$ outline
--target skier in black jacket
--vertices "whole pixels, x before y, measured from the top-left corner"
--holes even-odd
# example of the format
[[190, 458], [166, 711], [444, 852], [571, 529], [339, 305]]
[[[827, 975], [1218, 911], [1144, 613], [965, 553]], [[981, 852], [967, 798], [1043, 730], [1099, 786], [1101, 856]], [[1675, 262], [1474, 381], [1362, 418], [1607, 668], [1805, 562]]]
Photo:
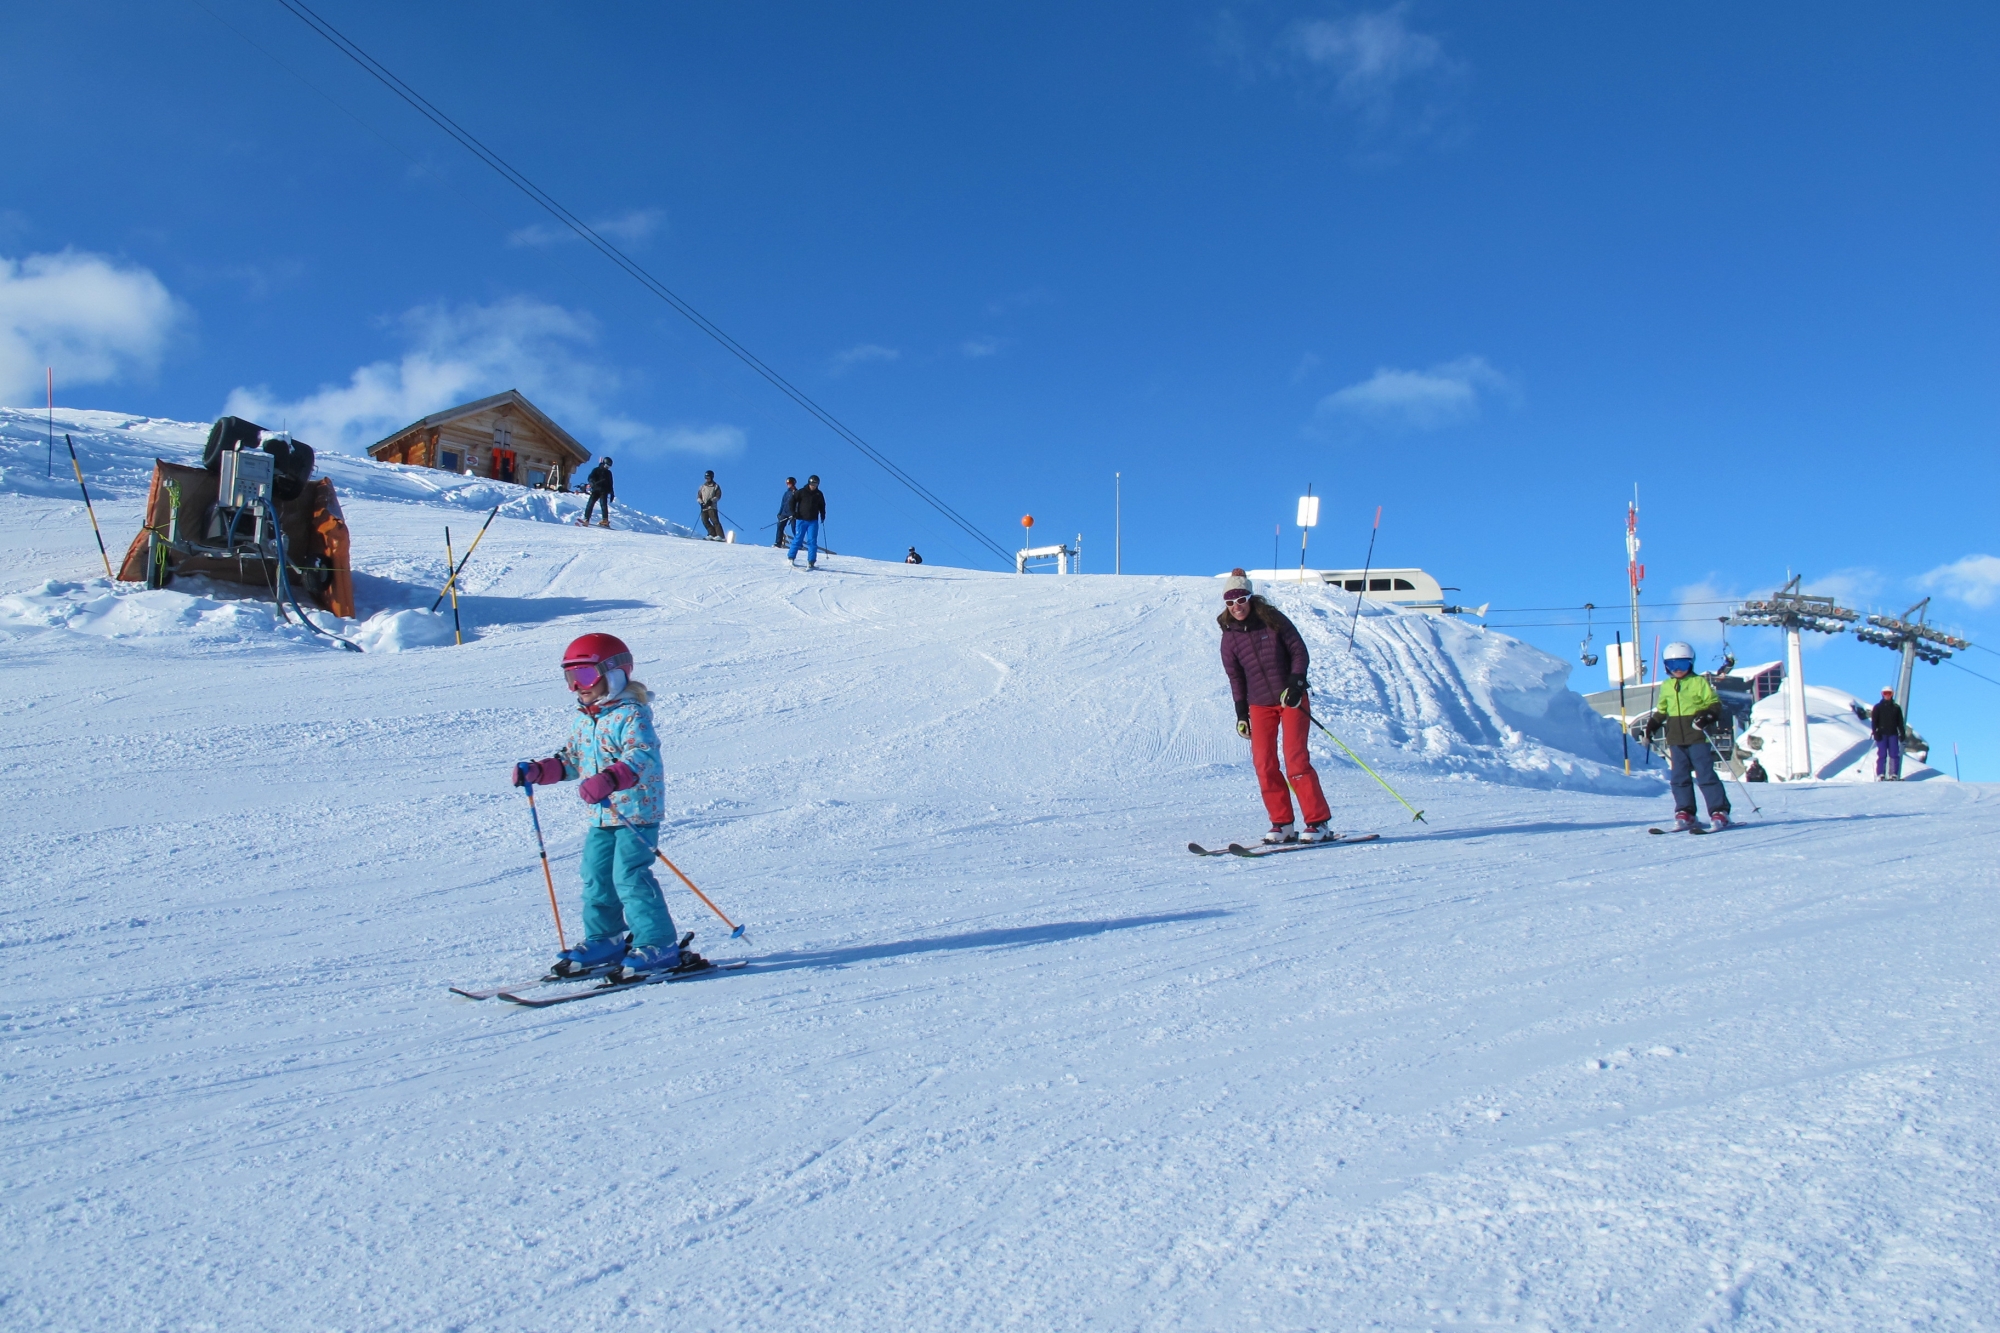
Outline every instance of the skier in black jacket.
[[1905, 720], [1902, 709], [1895, 700], [1893, 688], [1885, 686], [1882, 691], [1882, 697], [1870, 713], [1871, 729], [1876, 745], [1876, 780], [1898, 781], [1901, 777], [1901, 749]]
[[787, 559], [794, 562], [802, 543], [808, 550], [808, 569], [816, 569], [820, 527], [826, 513], [826, 499], [819, 486], [819, 479], [816, 474], [808, 477], [805, 487], [795, 494], [793, 506], [794, 533]]
[[609, 528], [609, 506], [615, 495], [611, 470], [612, 459], [605, 457], [588, 475], [586, 483], [589, 496], [583, 524], [588, 527], [594, 509], [601, 505], [599, 525]]
[[780, 500], [777, 513], [775, 547], [784, 547], [790, 534], [789, 530], [793, 521], [793, 507], [796, 494], [796, 478], [788, 476], [785, 480], [785, 488]]

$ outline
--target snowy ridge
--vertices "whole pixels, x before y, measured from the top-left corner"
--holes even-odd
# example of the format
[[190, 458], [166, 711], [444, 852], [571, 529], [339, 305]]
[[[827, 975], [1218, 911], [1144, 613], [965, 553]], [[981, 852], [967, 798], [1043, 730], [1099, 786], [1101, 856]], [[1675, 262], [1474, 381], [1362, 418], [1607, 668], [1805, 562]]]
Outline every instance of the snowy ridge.
[[[1838, 688], [1808, 683], [1806, 689], [1807, 731], [1814, 779], [1848, 782], [1871, 782], [1875, 779], [1873, 733], [1865, 713], [1871, 705]], [[1752, 725], [1746, 730], [1744, 743], [1750, 752], [1760, 755], [1766, 767], [1785, 772], [1790, 722], [1788, 714], [1788, 686], [1757, 702], [1752, 711]], [[1949, 779], [1946, 773], [1904, 754], [1901, 769], [1905, 780]]]
[[[63, 436], [67, 432], [75, 445], [94, 499], [143, 498], [156, 459], [197, 467], [210, 426], [100, 411], [57, 409], [53, 415], [53, 474], [50, 467], [50, 414], [29, 409], [0, 408], [0, 492], [67, 500], [78, 498]], [[531, 490], [516, 485], [326, 451], [316, 454], [314, 475], [332, 477], [344, 506], [351, 498], [401, 502], [482, 514], [499, 505], [503, 517], [551, 523], [574, 523], [583, 516], [584, 496]], [[689, 527], [613, 502], [613, 523], [623, 530], [688, 537], [698, 535]]]

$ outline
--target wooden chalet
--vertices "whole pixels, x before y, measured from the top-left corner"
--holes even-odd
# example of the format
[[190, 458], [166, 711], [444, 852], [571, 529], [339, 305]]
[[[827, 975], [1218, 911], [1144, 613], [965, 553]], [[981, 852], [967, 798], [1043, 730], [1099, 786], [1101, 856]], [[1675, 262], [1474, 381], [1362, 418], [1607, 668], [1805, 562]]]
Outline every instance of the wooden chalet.
[[436, 468], [465, 475], [486, 477], [538, 488], [569, 490], [572, 476], [591, 456], [589, 451], [516, 390], [511, 390], [429, 415], [366, 449], [369, 456], [381, 461]]

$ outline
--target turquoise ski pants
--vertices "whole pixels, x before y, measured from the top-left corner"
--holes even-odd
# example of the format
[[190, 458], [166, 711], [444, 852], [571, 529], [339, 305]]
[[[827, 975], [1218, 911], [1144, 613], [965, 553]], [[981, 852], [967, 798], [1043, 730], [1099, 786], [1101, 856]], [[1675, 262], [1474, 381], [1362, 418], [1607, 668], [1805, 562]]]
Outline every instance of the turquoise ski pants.
[[679, 937], [652, 869], [659, 830], [656, 825], [592, 826], [586, 834], [582, 854], [583, 922], [586, 939], [614, 938], [630, 928], [635, 947], [674, 945]]

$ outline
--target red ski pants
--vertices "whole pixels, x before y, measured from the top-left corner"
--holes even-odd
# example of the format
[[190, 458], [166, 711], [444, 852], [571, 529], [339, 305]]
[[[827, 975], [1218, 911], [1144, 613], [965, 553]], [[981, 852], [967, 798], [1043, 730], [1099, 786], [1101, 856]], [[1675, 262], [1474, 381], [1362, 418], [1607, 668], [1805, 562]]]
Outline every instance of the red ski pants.
[[[1249, 709], [1253, 758], [1267, 812], [1275, 825], [1293, 822], [1292, 794], [1296, 793], [1303, 821], [1309, 824], [1330, 820], [1330, 811], [1308, 752], [1308, 723], [1305, 709], [1251, 705]], [[1281, 773], [1278, 752], [1282, 719], [1284, 765]]]

